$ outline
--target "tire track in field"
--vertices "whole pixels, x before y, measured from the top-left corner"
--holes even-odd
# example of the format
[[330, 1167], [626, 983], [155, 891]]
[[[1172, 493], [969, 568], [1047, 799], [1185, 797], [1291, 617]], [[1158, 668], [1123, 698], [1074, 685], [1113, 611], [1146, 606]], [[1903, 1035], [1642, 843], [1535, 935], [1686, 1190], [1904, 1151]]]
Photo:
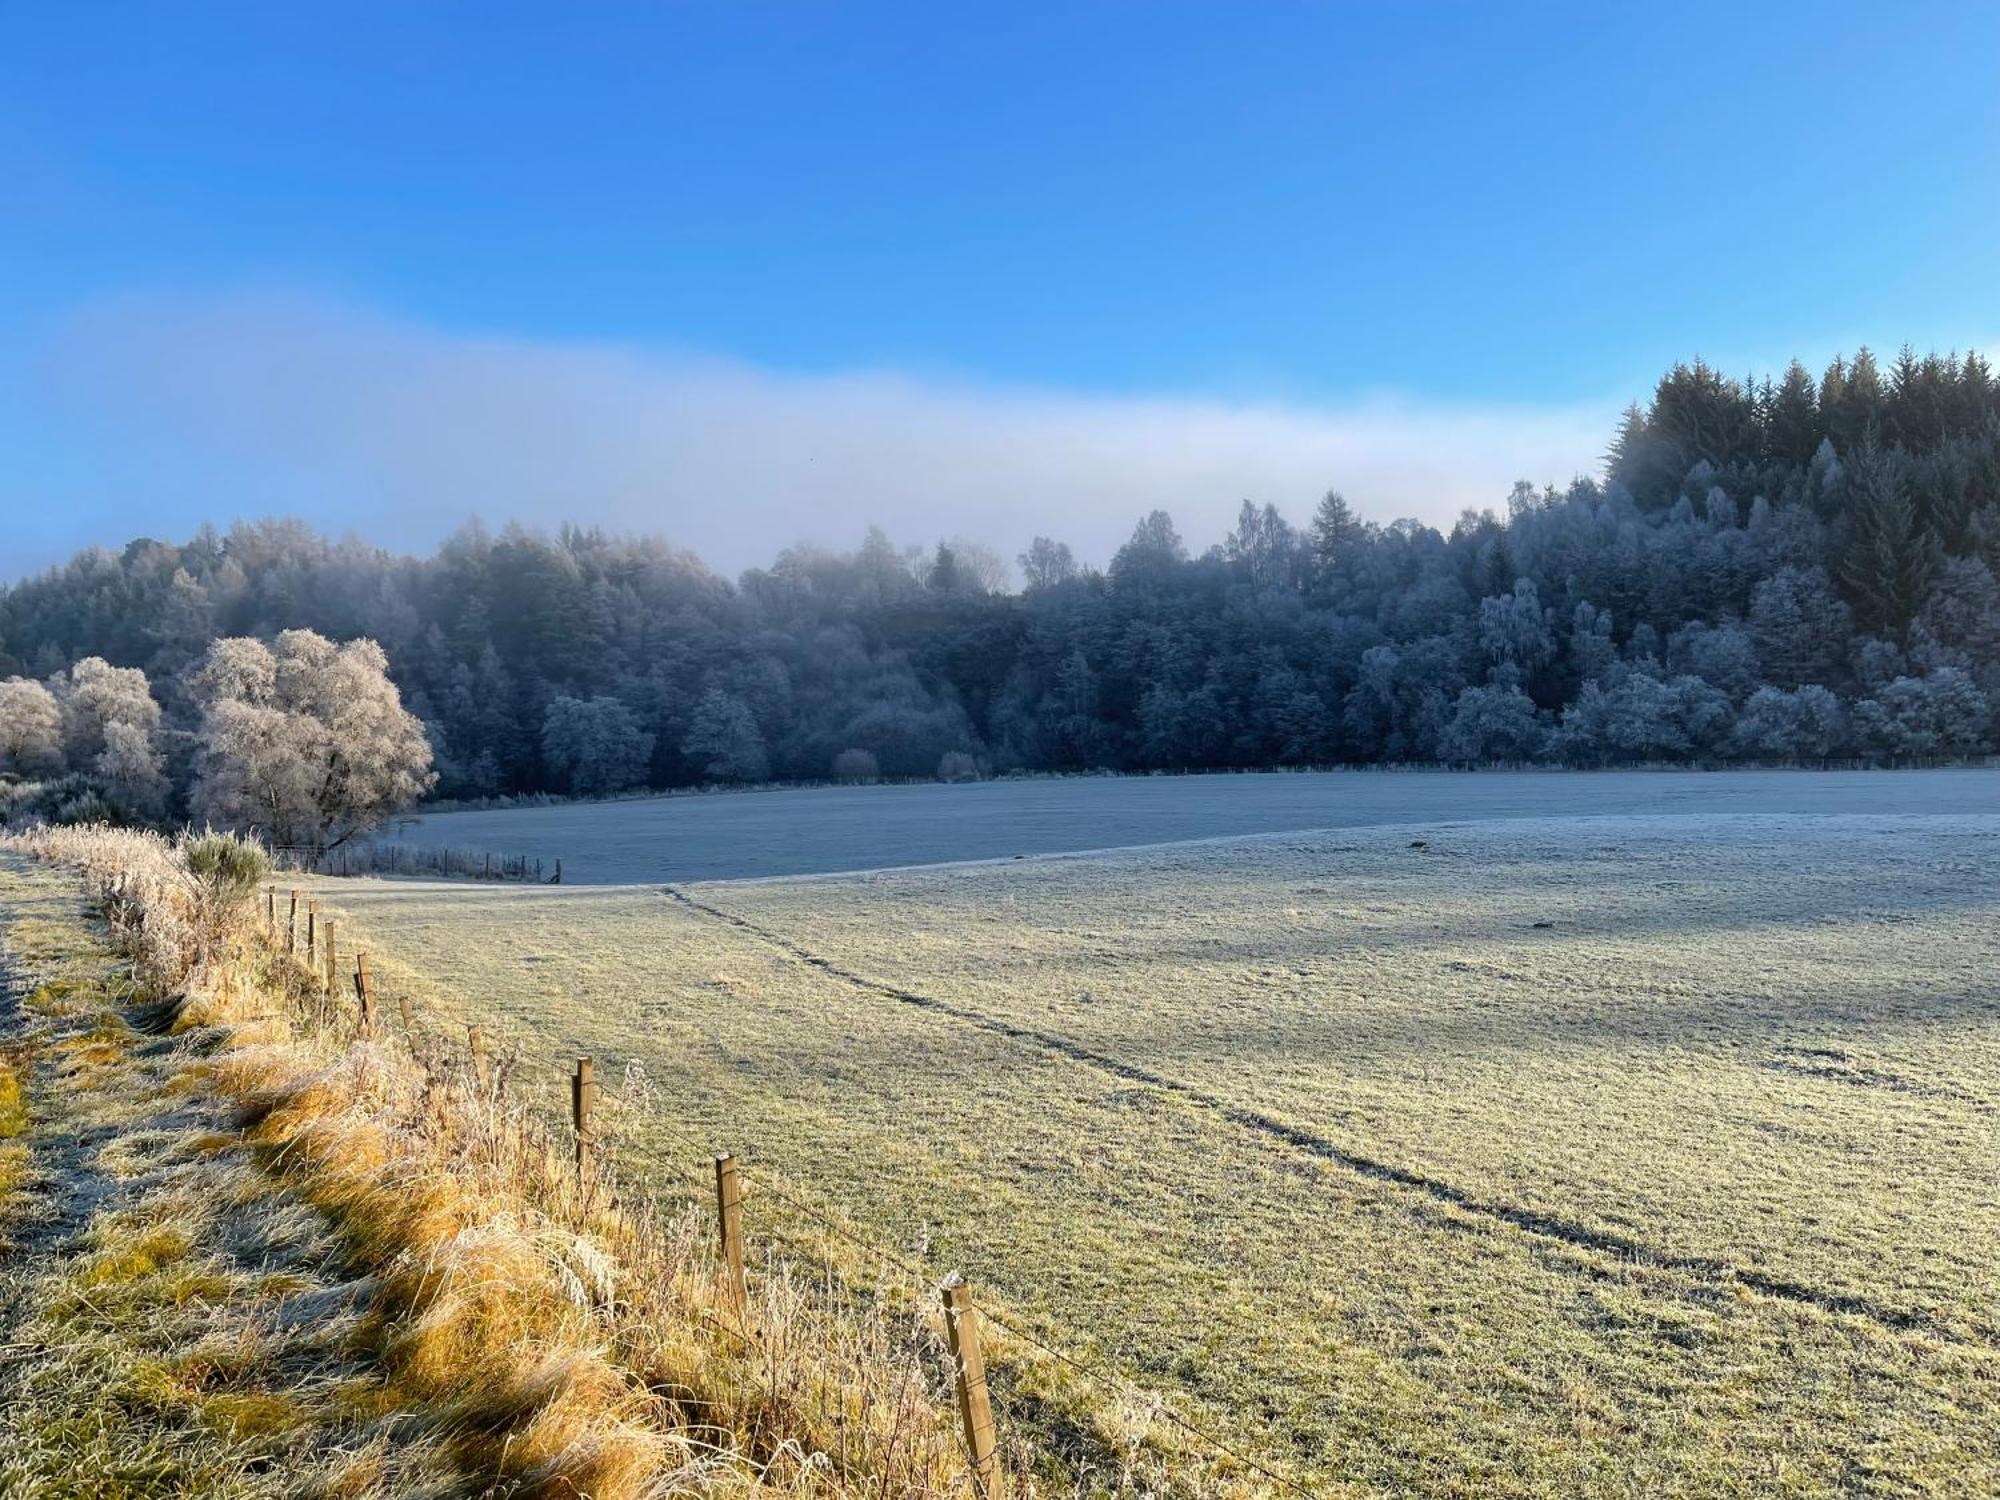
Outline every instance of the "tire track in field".
[[1748, 1288], [1771, 1298], [1862, 1318], [1894, 1332], [1918, 1333], [1952, 1344], [1983, 1347], [1917, 1312], [1762, 1271], [1742, 1268], [1720, 1258], [1672, 1253], [1637, 1238], [1517, 1204], [1486, 1199], [1454, 1183], [1352, 1150], [1326, 1136], [1261, 1111], [1250, 1109], [1192, 1083], [1157, 1072], [1064, 1036], [886, 982], [847, 968], [811, 950], [785, 934], [666, 885], [662, 892], [683, 908], [735, 928], [805, 964], [857, 989], [950, 1017], [971, 1026], [1169, 1094], [1212, 1111], [1234, 1125], [1370, 1179], [1410, 1190], [1458, 1209], [1564, 1245], [1618, 1257], [1640, 1265]]

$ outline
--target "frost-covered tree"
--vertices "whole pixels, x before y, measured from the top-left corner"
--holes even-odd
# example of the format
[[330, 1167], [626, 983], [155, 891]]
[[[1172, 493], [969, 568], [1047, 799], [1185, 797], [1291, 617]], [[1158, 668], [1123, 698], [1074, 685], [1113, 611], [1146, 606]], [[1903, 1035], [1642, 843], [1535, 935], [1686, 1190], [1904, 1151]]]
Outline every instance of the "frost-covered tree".
[[121, 719], [109, 722], [103, 730], [103, 747], [90, 765], [92, 779], [106, 801], [125, 816], [143, 821], [158, 820], [164, 813], [170, 792], [163, 755], [153, 735], [141, 725]]
[[977, 780], [979, 776], [978, 766], [973, 757], [962, 751], [948, 751], [940, 758], [936, 771], [936, 779], [945, 782], [963, 782]]
[[51, 679], [50, 688], [61, 709], [65, 750], [70, 769], [86, 775], [99, 799], [116, 815], [142, 821], [157, 820], [165, 813], [170, 792], [158, 739], [161, 712], [144, 671], [114, 667], [100, 657], [85, 657]]
[[1557, 642], [1533, 580], [1520, 578], [1510, 593], [1482, 599], [1478, 612], [1478, 633], [1481, 652], [1495, 673], [1509, 672], [1524, 680], [1550, 663], [1556, 655]]
[[1673, 633], [1666, 645], [1666, 666], [1671, 673], [1696, 677], [1725, 693], [1733, 701], [1741, 701], [1759, 686], [1758, 654], [1748, 634], [1732, 621], [1713, 626], [1694, 621]]
[[1443, 760], [1471, 764], [1499, 761], [1530, 761], [1542, 755], [1550, 732], [1529, 696], [1510, 681], [1466, 688], [1459, 695], [1439, 746]]
[[1663, 680], [1636, 670], [1608, 690], [1589, 682], [1564, 712], [1557, 733], [1551, 738], [1551, 754], [1574, 764], [1629, 763], [1717, 755], [1727, 747], [1733, 720], [1729, 699], [1718, 689], [1696, 677], [1684, 676]]
[[1039, 718], [1044, 746], [1055, 764], [1067, 767], [1089, 767], [1103, 764], [1108, 741], [1099, 717], [1097, 677], [1084, 653], [1078, 648], [1065, 657], [1041, 706]]
[[1295, 576], [1299, 545], [1298, 534], [1274, 506], [1268, 503], [1260, 509], [1247, 499], [1241, 503], [1237, 526], [1226, 538], [1222, 548], [1225, 559], [1242, 574], [1254, 588], [1266, 588], [1291, 582]]
[[1018, 560], [1022, 571], [1025, 589], [1032, 592], [1056, 587], [1080, 576], [1080, 568], [1069, 545], [1038, 535]]
[[1826, 759], [1842, 750], [1846, 740], [1846, 717], [1839, 699], [1825, 687], [1811, 684], [1790, 690], [1767, 685], [1753, 692], [1737, 717], [1733, 732], [1734, 752], [1745, 758], [1782, 761]]
[[1861, 443], [1848, 470], [1846, 518], [1848, 540], [1839, 571], [1863, 625], [1900, 638], [1923, 605], [1928, 587], [1942, 561], [1941, 543], [1917, 511], [1903, 454], [1882, 449], [1871, 435]]
[[1568, 646], [1570, 670], [1576, 683], [1595, 682], [1602, 684], [1614, 681], [1619, 674], [1621, 664], [1613, 632], [1613, 621], [1609, 612], [1599, 609], [1588, 601], [1580, 601], [1574, 608]]
[[[2000, 691], [2000, 386], [1979, 357], [1899, 358], [1891, 375], [1860, 355], [1815, 382], [1800, 369], [1755, 386], [1698, 365], [1675, 370], [1621, 425], [1606, 474], [1554, 490], [1524, 482], [1444, 532], [1412, 520], [1373, 525], [1337, 495], [1325, 499], [1282, 567], [1291, 520], [1260, 504], [1192, 556], [1164, 513], [1146, 517], [1103, 579], [1051, 540], [1023, 553], [1024, 595], [1001, 594], [969, 542], [905, 549], [873, 530], [850, 552], [801, 545], [729, 581], [667, 543], [568, 527], [553, 535], [467, 526], [428, 558], [404, 558], [287, 522], [248, 523], [174, 544], [144, 541], [0, 588], [0, 673], [47, 678], [86, 656], [146, 670], [163, 714], [157, 743], [181, 786], [200, 708], [180, 685], [218, 627], [268, 639], [289, 626], [380, 640], [410, 710], [429, 726], [451, 793], [534, 792], [570, 785], [539, 742], [545, 710], [555, 699], [617, 698], [656, 739], [648, 779], [671, 785], [710, 778], [711, 757], [681, 753], [710, 688], [747, 707], [772, 775], [819, 778], [842, 749], [866, 749], [889, 776], [928, 776], [954, 750], [999, 768], [1230, 766], [1429, 758], [1444, 753], [1466, 687], [1514, 685], [1561, 725], [1560, 744], [1598, 758], [1701, 759], [1783, 742], [1796, 726], [1766, 699], [1740, 735], [1714, 733], [1764, 688], [1827, 688], [1847, 710], [1903, 679], [1962, 672], [1992, 708]], [[1088, 663], [1088, 713], [1076, 713], [1076, 657]], [[1896, 731], [1845, 746], [1888, 757]], [[1869, 718], [1894, 727], [1901, 698], [1891, 694]]]
[[842, 740], [873, 755], [882, 773], [894, 776], [919, 776], [931, 773], [941, 755], [971, 743], [970, 731], [962, 712], [955, 704], [928, 702], [921, 694], [885, 691], [884, 696], [860, 710], [841, 729]]
[[1811, 682], [1833, 688], [1843, 677], [1842, 653], [1853, 632], [1851, 612], [1836, 594], [1824, 568], [1786, 565], [1755, 585], [1747, 625], [1764, 679], [1777, 687], [1794, 688]]
[[1899, 676], [1854, 706], [1855, 731], [1873, 748], [1891, 756], [1918, 758], [1977, 754], [1988, 748], [1987, 733], [1992, 708], [1967, 673], [1946, 666], [1923, 677]]
[[552, 699], [542, 722], [541, 739], [545, 761], [571, 792], [581, 796], [603, 795], [628, 789], [644, 782], [654, 747], [654, 735], [644, 730], [632, 709], [616, 698], [600, 697], [587, 700], [564, 696]]
[[1319, 502], [1305, 539], [1309, 577], [1314, 587], [1331, 594], [1350, 591], [1356, 581], [1357, 569], [1374, 536], [1374, 528], [1357, 516], [1348, 501], [1336, 490], [1329, 490]]
[[271, 844], [322, 852], [364, 834], [423, 795], [434, 782], [430, 747], [421, 723], [403, 707], [380, 646], [365, 638], [339, 646], [311, 631], [287, 630], [270, 646], [248, 637], [217, 640], [189, 683], [200, 711], [193, 806], [196, 817], [217, 827], [260, 832]]
[[50, 687], [62, 709], [66, 755], [73, 769], [88, 767], [105, 751], [107, 727], [121, 722], [149, 739], [156, 733], [162, 715], [143, 670], [114, 667], [98, 656], [84, 658], [51, 679]]
[[1012, 582], [1010, 566], [998, 551], [986, 543], [964, 536], [954, 536], [939, 549], [948, 549], [953, 558], [958, 591], [988, 595], [1003, 594], [1009, 591]]
[[768, 778], [769, 768], [766, 746], [753, 714], [742, 699], [720, 689], [710, 689], [701, 699], [682, 745], [682, 752], [702, 769], [704, 776], [715, 781], [754, 782]]
[[831, 763], [830, 773], [837, 780], [848, 782], [871, 782], [880, 778], [880, 768], [876, 758], [871, 752], [860, 748], [850, 747], [837, 752]]
[[53, 693], [42, 683], [30, 679], [17, 677], [0, 681], [0, 771], [25, 778], [58, 774], [64, 767], [62, 711]]
[[1114, 556], [1110, 566], [1110, 577], [1115, 584], [1126, 585], [1150, 578], [1159, 578], [1187, 558], [1186, 548], [1169, 514], [1163, 510], [1153, 510], [1137, 525], [1132, 536]]

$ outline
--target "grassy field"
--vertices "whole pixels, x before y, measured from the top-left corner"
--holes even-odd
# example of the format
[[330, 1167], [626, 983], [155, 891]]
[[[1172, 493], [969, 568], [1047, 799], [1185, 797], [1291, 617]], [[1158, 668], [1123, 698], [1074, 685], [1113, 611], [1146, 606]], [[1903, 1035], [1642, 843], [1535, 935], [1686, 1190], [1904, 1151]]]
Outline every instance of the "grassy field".
[[1579, 816], [1922, 814], [1942, 811], [2000, 814], [2000, 774], [1984, 768], [1922, 772], [1658, 771], [1453, 773], [1368, 770], [1215, 775], [1037, 778], [952, 785], [854, 786], [677, 795], [543, 807], [458, 811], [398, 821], [388, 838], [406, 845], [564, 861], [565, 883], [619, 883], [767, 877], [1149, 845], [1176, 840], [1428, 822], [1448, 824]]
[[[730, 1149], [938, 1272], [957, 1266], [1054, 1340], [1123, 1371], [1256, 1450], [1314, 1473], [1326, 1494], [1991, 1494], [2000, 1488], [2000, 911], [2000, 817], [1945, 804], [1939, 814], [1582, 817], [1353, 828], [1064, 858], [679, 887], [501, 888], [362, 881], [321, 883], [402, 986], [456, 1019], [478, 1019], [550, 1069], [584, 1051], [635, 1100], [619, 1148], [632, 1162], [698, 1192], [699, 1144]], [[768, 1194], [751, 1200], [753, 1234], [803, 1240], [805, 1215]], [[1003, 1391], [1002, 1422], [1051, 1420]]]

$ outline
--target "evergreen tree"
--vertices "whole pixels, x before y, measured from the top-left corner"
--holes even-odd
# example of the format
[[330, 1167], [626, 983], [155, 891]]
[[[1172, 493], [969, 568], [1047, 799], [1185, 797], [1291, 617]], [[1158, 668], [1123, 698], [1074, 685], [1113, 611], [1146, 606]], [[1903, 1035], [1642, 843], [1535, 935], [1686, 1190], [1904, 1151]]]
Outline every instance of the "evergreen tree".
[[1899, 453], [1880, 447], [1872, 432], [1863, 439], [1846, 471], [1846, 542], [1839, 573], [1860, 624], [1903, 641], [1943, 557], [1938, 539], [1920, 520], [1908, 480], [1906, 459]]

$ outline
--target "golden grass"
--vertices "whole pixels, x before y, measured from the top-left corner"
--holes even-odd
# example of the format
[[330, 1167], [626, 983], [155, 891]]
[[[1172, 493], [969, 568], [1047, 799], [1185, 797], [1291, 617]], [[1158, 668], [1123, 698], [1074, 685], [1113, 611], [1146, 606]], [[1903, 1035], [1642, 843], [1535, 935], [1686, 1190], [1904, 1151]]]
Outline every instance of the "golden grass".
[[[181, 988], [168, 1034], [184, 1039], [176, 1064], [148, 1090], [161, 1109], [180, 1097], [203, 1105], [172, 1137], [172, 1160], [204, 1188], [144, 1194], [145, 1209], [97, 1218], [89, 1252], [46, 1294], [46, 1315], [118, 1374], [104, 1391], [153, 1412], [183, 1468], [190, 1425], [246, 1452], [267, 1441], [337, 1443], [340, 1458], [316, 1480], [323, 1494], [401, 1493], [411, 1480], [401, 1452], [414, 1433], [477, 1486], [526, 1497], [779, 1494], [945, 1496], [963, 1491], [964, 1468], [933, 1327], [858, 1303], [811, 1304], [774, 1279], [756, 1309], [762, 1341], [745, 1341], [716, 1285], [712, 1251], [685, 1221], [662, 1218], [599, 1172], [580, 1179], [547, 1133], [455, 1062], [326, 1029], [311, 975], [243, 930], [229, 941], [209, 917], [174, 910], [184, 891], [159, 843], [95, 834], [42, 837], [38, 852], [80, 864], [105, 884], [109, 910], [147, 989]], [[191, 1306], [238, 1307], [288, 1295], [288, 1286], [219, 1252], [232, 1235], [283, 1210], [271, 1194], [307, 1204], [335, 1236], [337, 1258], [364, 1291], [341, 1357], [366, 1361], [374, 1376], [307, 1387], [213, 1385], [215, 1362], [130, 1356], [141, 1327], [183, 1328]], [[52, 1049], [58, 1079], [118, 1078], [135, 1036], [81, 991], [49, 997], [73, 1018]], [[32, 1461], [46, 1474], [81, 1463], [82, 1439], [53, 1420], [33, 1432]], [[100, 1158], [139, 1174], [163, 1147], [144, 1132]], [[211, 1099], [234, 1102], [236, 1130], [217, 1131], [202, 1112]], [[198, 951], [151, 929], [208, 933]], [[48, 955], [64, 951], [63, 933], [36, 937]]]
[[[578, 1053], [643, 1079], [615, 1135], [622, 1158], [672, 1192], [710, 1142], [845, 1215], [903, 1254], [965, 1271], [1060, 1342], [1134, 1375], [1139, 1433], [1146, 1386], [1339, 1494], [1817, 1494], [1844, 1486], [1971, 1497], [2000, 1490], [2000, 1285], [1991, 1272], [2000, 1232], [2000, 1025], [1990, 979], [2000, 955], [2000, 842], [1985, 821], [1855, 818], [1687, 825], [1647, 819], [1429, 830], [1293, 836], [1096, 857], [708, 887], [690, 892], [719, 918], [642, 888], [494, 890], [400, 882], [324, 882], [316, 891], [435, 1016], [478, 1023], [525, 1056], [517, 1081], [560, 1110], [560, 1067]], [[1036, 1390], [1040, 1367], [1004, 1342], [995, 1377], [1003, 1422], [1060, 1452], [1077, 1400]], [[809, 1256], [820, 1233], [788, 1203], [752, 1193], [752, 1235]]]
[[25, 1097], [16, 1060], [12, 1057], [0, 1053], [0, 1140], [12, 1139], [27, 1129], [29, 1122]]

